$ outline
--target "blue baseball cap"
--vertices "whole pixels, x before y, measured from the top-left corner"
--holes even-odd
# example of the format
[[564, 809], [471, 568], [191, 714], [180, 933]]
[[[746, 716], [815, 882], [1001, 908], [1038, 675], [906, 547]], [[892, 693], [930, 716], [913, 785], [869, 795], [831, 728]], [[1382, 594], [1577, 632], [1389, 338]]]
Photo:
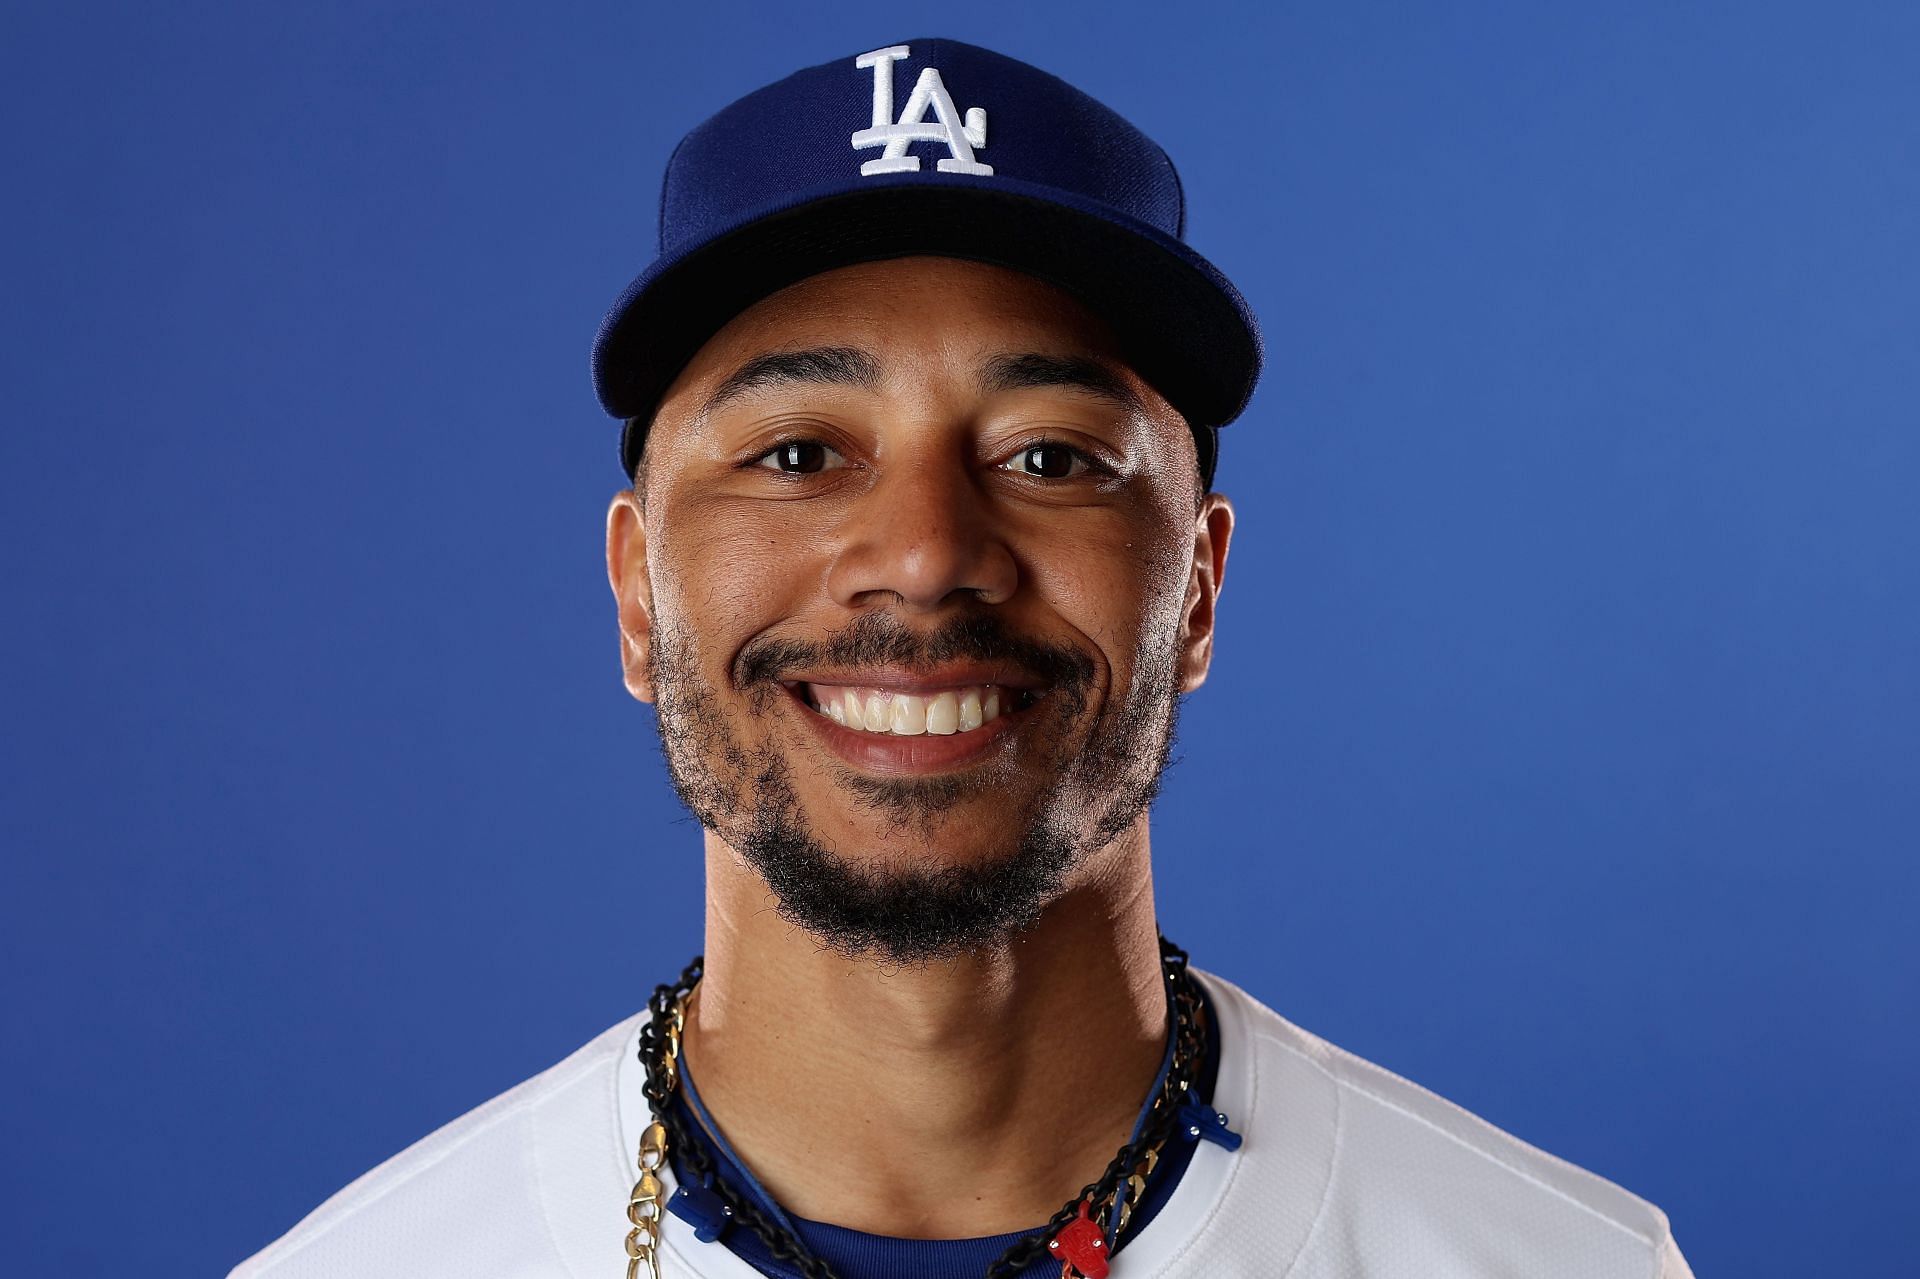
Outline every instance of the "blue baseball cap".
[[591, 355], [596, 394], [609, 414], [624, 420], [622, 465], [632, 477], [659, 399], [698, 349], [736, 314], [788, 285], [835, 267], [918, 254], [949, 256], [1009, 267], [1047, 281], [1076, 297], [1114, 328], [1128, 362], [1192, 425], [1204, 480], [1211, 485], [1219, 428], [1239, 416], [1253, 390], [1262, 360], [1257, 322], [1244, 299], [1219, 270], [1184, 243], [1185, 209], [1180, 179], [1165, 151], [1121, 116], [1053, 75], [989, 50], [952, 40], [921, 39], [879, 48], [803, 70], [735, 101], [685, 136], [669, 159], [660, 201], [658, 256], [624, 293], [603, 321]]

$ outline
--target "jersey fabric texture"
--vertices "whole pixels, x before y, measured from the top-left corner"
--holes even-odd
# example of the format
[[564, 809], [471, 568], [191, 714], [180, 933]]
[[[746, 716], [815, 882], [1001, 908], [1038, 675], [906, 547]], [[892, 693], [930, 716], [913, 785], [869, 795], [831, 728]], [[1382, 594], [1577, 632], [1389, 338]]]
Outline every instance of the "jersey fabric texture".
[[[1539, 1151], [1413, 1084], [1348, 1054], [1289, 1023], [1229, 982], [1196, 970], [1217, 1016], [1220, 1051], [1213, 1101], [1245, 1139], [1237, 1152], [1203, 1141], [1165, 1205], [1111, 1262], [1113, 1279], [1657, 1279], [1693, 1279], [1660, 1210], [1610, 1183]], [[624, 1272], [625, 1211], [640, 1133], [648, 1118], [636, 1048], [641, 1016], [615, 1026], [558, 1065], [474, 1110], [350, 1184], [282, 1238], [232, 1272], [231, 1279], [591, 1279]], [[688, 1223], [668, 1214], [662, 1228], [661, 1273], [671, 1279], [758, 1279], [756, 1270], [721, 1244], [701, 1243]]]

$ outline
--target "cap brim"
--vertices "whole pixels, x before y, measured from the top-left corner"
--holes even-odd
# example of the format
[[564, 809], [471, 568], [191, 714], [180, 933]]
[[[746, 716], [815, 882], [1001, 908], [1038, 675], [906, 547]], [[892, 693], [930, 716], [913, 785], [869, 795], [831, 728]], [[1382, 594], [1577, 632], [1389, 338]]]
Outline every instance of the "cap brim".
[[747, 307], [786, 286], [835, 267], [923, 253], [977, 260], [1033, 274], [1071, 293], [1112, 326], [1135, 370], [1197, 428], [1227, 424], [1241, 413], [1258, 378], [1261, 356], [1258, 328], [1244, 299], [1216, 268], [1182, 242], [1152, 227], [1095, 204], [1064, 201], [1060, 191], [1015, 181], [949, 183], [930, 175], [918, 182], [839, 193], [756, 214], [684, 254], [662, 256], [632, 284], [604, 321], [593, 348], [592, 367], [599, 401], [614, 417], [649, 419], [672, 381], [711, 336]]

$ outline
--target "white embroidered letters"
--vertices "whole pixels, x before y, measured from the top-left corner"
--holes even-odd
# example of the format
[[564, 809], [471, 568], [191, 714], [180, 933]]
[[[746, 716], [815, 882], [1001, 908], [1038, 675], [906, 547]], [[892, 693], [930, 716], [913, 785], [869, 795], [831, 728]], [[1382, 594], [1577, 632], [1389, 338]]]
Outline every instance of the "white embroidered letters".
[[[872, 126], [854, 133], [850, 141], [855, 150], [883, 147], [880, 157], [861, 164], [861, 175], [919, 171], [920, 158], [906, 153], [911, 141], [944, 142], [951, 155], [936, 162], [937, 171], [985, 176], [994, 173], [991, 166], [975, 160], [974, 149], [986, 147], [986, 114], [981, 107], [968, 108], [963, 121], [936, 68], [923, 69], [896, 123], [893, 119], [893, 63], [909, 56], [909, 46], [893, 46], [858, 56], [855, 67], [873, 70]], [[926, 119], [930, 107], [934, 118]]]

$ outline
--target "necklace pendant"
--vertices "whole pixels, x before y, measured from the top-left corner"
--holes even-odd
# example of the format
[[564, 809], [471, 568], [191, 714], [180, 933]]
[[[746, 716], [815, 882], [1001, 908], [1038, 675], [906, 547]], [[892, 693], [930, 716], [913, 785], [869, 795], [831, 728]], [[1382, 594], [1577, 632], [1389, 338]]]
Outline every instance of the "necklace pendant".
[[1106, 1240], [1099, 1226], [1089, 1218], [1087, 1202], [1081, 1200], [1076, 1218], [1068, 1223], [1047, 1245], [1050, 1254], [1063, 1262], [1063, 1279], [1069, 1279], [1076, 1273], [1088, 1279], [1106, 1279], [1109, 1272]]
[[708, 1173], [702, 1185], [680, 1185], [667, 1203], [667, 1211], [694, 1226], [696, 1238], [702, 1242], [713, 1242], [721, 1238], [732, 1223], [733, 1210], [713, 1188], [714, 1174]]
[[1189, 1140], [1203, 1139], [1224, 1147], [1228, 1151], [1238, 1150], [1243, 1140], [1242, 1135], [1229, 1129], [1227, 1116], [1190, 1094], [1188, 1101], [1178, 1110], [1179, 1131]]

